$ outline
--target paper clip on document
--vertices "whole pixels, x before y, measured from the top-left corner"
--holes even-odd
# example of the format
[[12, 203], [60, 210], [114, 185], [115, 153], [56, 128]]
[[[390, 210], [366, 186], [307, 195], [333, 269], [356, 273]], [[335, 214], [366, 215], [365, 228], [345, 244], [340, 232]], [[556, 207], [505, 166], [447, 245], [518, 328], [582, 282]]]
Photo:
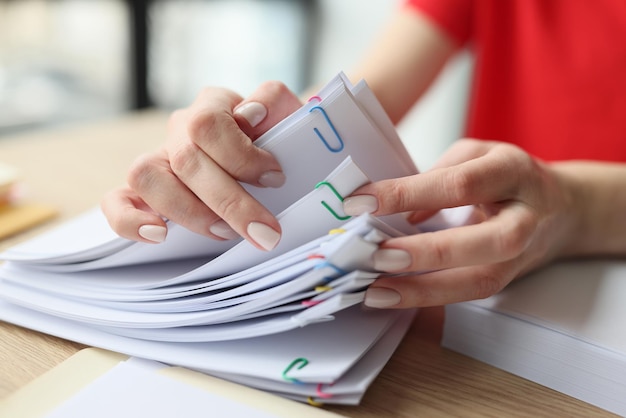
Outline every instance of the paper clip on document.
[[[343, 196], [341, 196], [332, 184], [327, 181], [323, 181], [316, 184], [315, 187], [316, 189], [325, 186], [329, 187], [333, 193], [337, 198], [341, 202], [345, 201], [344, 200]], [[321, 203], [336, 219], [341, 220], [346, 220], [351, 218], [351, 216], [347, 215], [342, 216], [336, 213], [325, 201], [321, 201]]]
[[326, 147], [332, 152], [337, 153], [342, 151], [344, 147], [344, 142], [324, 109], [320, 106], [313, 106], [308, 112], [312, 112], [315, 110], [322, 112], [323, 116], [333, 132], [337, 140], [338, 144], [336, 147], [332, 147], [329, 143], [324, 137], [321, 133], [318, 128], [314, 128], [313, 127], [314, 131]]
[[[291, 362], [282, 373], [283, 379], [289, 382], [296, 384], [302, 384], [304, 383], [294, 378], [288, 376], [288, 374], [293, 368], [301, 369], [309, 364], [309, 361], [305, 358], [300, 357]], [[330, 399], [333, 395], [328, 393], [322, 392], [322, 388], [323, 384], [319, 383], [316, 387], [316, 395], [320, 398], [325, 399]], [[314, 406], [322, 406], [323, 404], [315, 401], [311, 396], [307, 398], [308, 403]]]

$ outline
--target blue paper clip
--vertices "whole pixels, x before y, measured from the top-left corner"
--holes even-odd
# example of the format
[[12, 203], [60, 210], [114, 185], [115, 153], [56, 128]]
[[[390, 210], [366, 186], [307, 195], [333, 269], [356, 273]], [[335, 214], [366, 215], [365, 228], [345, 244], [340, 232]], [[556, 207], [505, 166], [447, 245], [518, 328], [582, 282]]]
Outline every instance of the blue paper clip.
[[335, 135], [338, 142], [338, 147], [332, 147], [320, 132], [318, 128], [313, 128], [315, 132], [326, 147], [332, 152], [338, 153], [342, 151], [344, 147], [344, 143], [341, 137], [337, 131], [334, 125], [323, 108], [319, 106], [313, 106], [309, 111], [317, 110], [321, 111], [324, 117]]

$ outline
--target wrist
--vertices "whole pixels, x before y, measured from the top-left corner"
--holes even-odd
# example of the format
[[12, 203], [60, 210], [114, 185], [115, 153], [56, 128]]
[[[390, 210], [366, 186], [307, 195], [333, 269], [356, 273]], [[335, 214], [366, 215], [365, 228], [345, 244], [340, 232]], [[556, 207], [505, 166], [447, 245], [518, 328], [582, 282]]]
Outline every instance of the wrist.
[[564, 227], [565, 231], [563, 235], [562, 244], [557, 250], [556, 258], [564, 258], [578, 256], [584, 254], [588, 251], [585, 237], [589, 236], [590, 227], [588, 220], [591, 215], [589, 205], [591, 197], [584, 181], [582, 181], [568, 163], [550, 163], [549, 167], [556, 177], [559, 184], [559, 188], [564, 198], [564, 203], [561, 214], [557, 216], [564, 218]]
[[560, 182], [561, 188], [570, 201], [569, 206], [565, 208], [564, 213], [569, 219], [569, 226], [565, 240], [558, 256], [564, 257], [583, 256], [605, 256], [626, 255], [626, 197], [623, 192], [626, 188], [626, 165], [622, 164], [576, 161], [551, 163], [550, 168], [556, 175]]

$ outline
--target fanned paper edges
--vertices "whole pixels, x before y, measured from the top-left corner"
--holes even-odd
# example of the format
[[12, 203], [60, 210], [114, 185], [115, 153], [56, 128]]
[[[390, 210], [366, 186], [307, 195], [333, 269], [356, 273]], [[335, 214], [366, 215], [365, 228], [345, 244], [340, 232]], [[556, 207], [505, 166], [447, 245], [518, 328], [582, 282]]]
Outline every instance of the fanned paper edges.
[[[408, 328], [414, 311], [364, 311], [360, 306], [366, 288], [381, 275], [372, 267], [371, 256], [381, 241], [398, 235], [420, 233], [401, 214], [379, 218], [366, 215], [350, 219], [342, 210], [342, 199], [370, 181], [414, 175], [418, 172], [384, 111], [364, 82], [352, 86], [341, 73], [311, 101], [259, 138], [254, 144], [273, 153], [281, 165], [288, 181], [280, 189], [244, 187], [279, 218], [283, 232], [281, 241], [272, 252], [260, 251], [246, 241], [216, 241], [193, 233], [170, 222], [167, 240], [159, 245], [130, 242], [113, 234], [100, 210], [93, 210], [43, 235], [0, 254], [6, 262], [0, 267], [0, 319], [91, 345], [207, 372], [224, 378], [299, 399], [303, 397], [337, 403], [356, 403], [390, 356]], [[447, 228], [451, 219], [445, 212], [429, 222], [427, 229]], [[455, 212], [454, 224], [463, 223], [467, 215]], [[320, 384], [333, 384], [321, 394]]]

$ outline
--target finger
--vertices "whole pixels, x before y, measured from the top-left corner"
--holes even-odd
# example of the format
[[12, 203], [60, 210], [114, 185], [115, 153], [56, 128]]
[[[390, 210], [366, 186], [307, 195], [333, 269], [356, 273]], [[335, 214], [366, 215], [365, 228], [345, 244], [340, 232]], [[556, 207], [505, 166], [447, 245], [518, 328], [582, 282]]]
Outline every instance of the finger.
[[[129, 172], [128, 182], [133, 191], [140, 196], [147, 206], [157, 213], [162, 214], [172, 221], [196, 233], [219, 239], [229, 239], [238, 236], [227, 228], [219, 229], [221, 223], [213, 226], [219, 221], [219, 217], [171, 171], [166, 154], [162, 151], [154, 153], [145, 155], [136, 160]], [[132, 218], [128, 220], [120, 220], [118, 224], [124, 226], [124, 230], [131, 230], [134, 225]]]
[[159, 243], [165, 240], [167, 232], [167, 226], [163, 219], [149, 209], [139, 196], [126, 186], [114, 190], [105, 195], [101, 203], [101, 207], [112, 229], [120, 236], [131, 240], [149, 243]]
[[463, 267], [410, 276], [394, 277], [387, 277], [379, 279], [367, 289], [364, 305], [375, 308], [405, 308], [437, 306], [471, 300], [482, 299], [496, 294], [518, 275], [517, 270], [517, 260], [498, 264]]
[[[185, 176], [174, 175], [170, 170], [165, 156], [161, 152], [146, 156], [138, 161], [131, 171], [129, 178], [132, 187], [155, 212], [166, 214], [170, 220], [194, 232], [220, 239], [231, 239], [242, 235], [260, 249], [269, 250], [276, 246], [280, 238], [281, 229], [278, 222], [271, 213], [245, 192], [242, 186], [202, 154], [196, 153], [190, 157], [191, 165], [197, 160], [202, 167], [195, 176], [187, 177], [187, 183], [180, 182], [180, 178]], [[206, 191], [198, 195], [191, 191], [189, 187]], [[220, 187], [205, 187], [212, 182]], [[127, 225], [126, 230], [132, 230], [132, 225]], [[122, 222], [131, 223], [130, 219]]]
[[[484, 156], [493, 145], [490, 141], [467, 139], [460, 139], [453, 144], [435, 163], [430, 170], [453, 166], [478, 157]], [[438, 210], [421, 210], [412, 212], [406, 217], [410, 223], [417, 224], [425, 221], [430, 218], [438, 212]]]
[[494, 147], [494, 142], [482, 140], [470, 139], [460, 139], [454, 142], [435, 163], [430, 169], [435, 169], [453, 166], [485, 155], [490, 149]]
[[[214, 214], [225, 221], [234, 231], [252, 242], [261, 249], [268, 250], [274, 248], [280, 237], [281, 230], [280, 225], [273, 214], [252, 197], [239, 183], [203, 153], [196, 152], [185, 156], [185, 164], [177, 165], [172, 162], [172, 168], [175, 172], [175, 179], [180, 179], [207, 208], [211, 208]], [[150, 202], [156, 210], [158, 204]]]
[[495, 147], [482, 156], [450, 167], [435, 169], [421, 174], [371, 183], [360, 188], [344, 200], [343, 209], [347, 215], [359, 215], [365, 212], [381, 215], [419, 210], [432, 210], [506, 200], [515, 196], [520, 182], [521, 162], [513, 161], [520, 158], [519, 153], [502, 152]]
[[254, 140], [302, 106], [302, 104], [297, 96], [287, 88], [285, 84], [277, 81], [269, 81], [260, 85], [256, 91], [235, 107], [234, 112], [235, 119], [244, 133], [253, 140]]
[[233, 108], [241, 101], [241, 97], [228, 90], [216, 88], [208, 88], [203, 90], [191, 107], [182, 111], [174, 112], [170, 119], [167, 149], [173, 165], [185, 163], [185, 158], [190, 154], [201, 152], [208, 156], [235, 179], [260, 187], [279, 187], [286, 181], [280, 165], [270, 153], [255, 146], [250, 139], [240, 128], [233, 115]]
[[529, 244], [537, 225], [537, 215], [522, 203], [514, 202], [502, 206], [499, 212], [484, 222], [478, 224], [390, 239], [383, 243], [373, 256], [374, 266], [377, 270], [391, 272], [429, 271], [453, 268], [462, 266], [498, 263], [519, 256]]

